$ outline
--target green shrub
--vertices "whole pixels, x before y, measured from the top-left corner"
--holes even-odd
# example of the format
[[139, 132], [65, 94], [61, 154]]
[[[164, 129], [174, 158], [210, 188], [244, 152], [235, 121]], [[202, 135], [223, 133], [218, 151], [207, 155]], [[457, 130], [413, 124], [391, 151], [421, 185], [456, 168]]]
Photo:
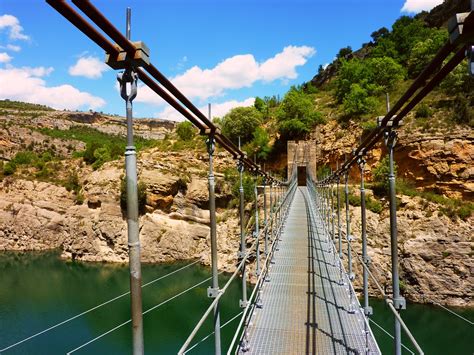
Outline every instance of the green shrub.
[[73, 171], [73, 172], [69, 174], [64, 184], [64, 188], [65, 187], [67, 191], [73, 191], [76, 195], [80, 192], [81, 188], [78, 175], [76, 171]]
[[[367, 195], [365, 201], [366, 209], [367, 209], [375, 213], [379, 214], [382, 212], [383, 208], [382, 204], [377, 200], [374, 199], [368, 196]], [[351, 193], [349, 193], [349, 204], [353, 206], [361, 206], [361, 200], [360, 196], [357, 196]]]
[[[145, 213], [146, 202], [147, 194], [147, 187], [145, 183], [139, 181], [137, 186], [138, 204], [139, 214], [141, 215]], [[120, 190], [120, 205], [123, 212], [126, 213], [127, 209], [127, 190], [126, 177], [123, 177], [121, 181]]]
[[83, 204], [85, 199], [84, 198], [83, 194], [79, 191], [80, 192], [76, 193], [74, 201], [76, 203], [74, 204], [81, 205]]
[[[244, 198], [245, 202], [253, 201], [254, 197], [254, 180], [252, 176], [244, 172], [242, 181], [242, 185], [244, 192]], [[232, 193], [235, 198], [240, 198], [240, 180], [238, 175], [236, 175], [235, 180], [232, 187]]]
[[[81, 141], [86, 143], [86, 149], [80, 154], [72, 154], [75, 156], [82, 156], [84, 160], [88, 164], [93, 165], [94, 169], [99, 168], [104, 162], [117, 159], [122, 156], [125, 150], [126, 142], [126, 138], [122, 136], [118, 135], [109, 134], [102, 132], [90, 127], [78, 126], [73, 126], [67, 130], [51, 129], [45, 128], [39, 129], [40, 132], [51, 137], [68, 140], [72, 139]], [[158, 145], [158, 141], [135, 136], [134, 141], [137, 151], [150, 147], [154, 147]]]
[[5, 163], [3, 167], [3, 174], [6, 175], [13, 175], [15, 172], [17, 167], [15, 163], [16, 162], [10, 161], [6, 163]]
[[382, 212], [383, 208], [382, 204], [377, 200], [376, 200], [369, 197], [366, 200], [366, 208], [375, 213], [379, 214]]
[[313, 98], [302, 90], [292, 87], [287, 93], [281, 103], [277, 111], [277, 116], [280, 132], [285, 139], [299, 138], [309, 133], [314, 125], [325, 123], [325, 121], [321, 113], [316, 111], [314, 105]]
[[21, 151], [17, 153], [16, 154], [13, 160], [18, 165], [29, 165], [31, 164], [38, 159], [37, 155], [34, 152], [30, 151]]
[[262, 123], [262, 114], [253, 106], [251, 107], [238, 107], [234, 108], [222, 118], [222, 133], [236, 144], [240, 136], [242, 146], [252, 140], [255, 129]]
[[427, 118], [431, 116], [432, 115], [432, 111], [428, 105], [423, 103], [423, 104], [418, 105], [418, 106], [415, 112], [415, 117], [418, 118]]
[[176, 131], [177, 134], [180, 139], [184, 141], [188, 141], [192, 139], [195, 135], [196, 134], [196, 130], [192, 123], [188, 121], [184, 121], [177, 124]]
[[[374, 185], [378, 185], [379, 189], [384, 189], [387, 193], [389, 189], [389, 183], [388, 176], [390, 171], [389, 160], [389, 156], [387, 155], [380, 160], [376, 166], [373, 171], [373, 177]], [[394, 175], [397, 176], [397, 166], [394, 161]]]

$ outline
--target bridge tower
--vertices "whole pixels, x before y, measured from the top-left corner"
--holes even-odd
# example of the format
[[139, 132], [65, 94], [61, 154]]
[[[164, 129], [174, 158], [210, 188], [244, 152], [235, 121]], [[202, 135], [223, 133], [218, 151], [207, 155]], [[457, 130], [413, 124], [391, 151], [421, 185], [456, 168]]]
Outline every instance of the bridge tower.
[[[298, 185], [302, 186], [306, 185], [306, 174], [308, 173], [314, 177], [315, 179], [316, 175], [316, 140], [308, 140], [304, 141], [288, 141], [287, 144], [287, 176], [290, 176], [294, 166], [296, 163], [298, 175]], [[306, 171], [307, 167], [309, 168], [309, 172]]]

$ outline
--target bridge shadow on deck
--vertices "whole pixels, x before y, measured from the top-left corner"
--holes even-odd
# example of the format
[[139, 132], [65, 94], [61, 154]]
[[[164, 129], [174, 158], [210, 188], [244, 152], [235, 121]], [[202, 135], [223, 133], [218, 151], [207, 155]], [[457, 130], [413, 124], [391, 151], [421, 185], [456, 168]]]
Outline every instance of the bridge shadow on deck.
[[[323, 286], [321, 297], [315, 289], [316, 284], [321, 285], [324, 279], [330, 285], [333, 292], [333, 283], [339, 286], [339, 282], [328, 277], [316, 272], [315, 264], [319, 265], [318, 269], [325, 268], [328, 275], [329, 273], [328, 267], [335, 267], [334, 263], [326, 262], [326, 254], [332, 254], [327, 248], [323, 250], [322, 242], [330, 243], [329, 239], [322, 241], [314, 236], [319, 236], [318, 230], [322, 225], [314, 225], [312, 218], [313, 215], [306, 194], [303, 194], [307, 214], [308, 234], [308, 295], [307, 318], [306, 326], [307, 330], [306, 347], [306, 353], [316, 354], [317, 346], [316, 341], [318, 331], [328, 338], [334, 354], [342, 352], [348, 354], [359, 354], [357, 350], [349, 346], [344, 335], [344, 324], [340, 312], [350, 313], [345, 307], [338, 304], [334, 296], [334, 292], [331, 293], [332, 299]], [[329, 319], [329, 331], [322, 329], [316, 321], [316, 298], [324, 303], [325, 309], [319, 309], [319, 312], [326, 312]], [[336, 313], [335, 317], [342, 331], [342, 339], [333, 335], [334, 331], [331, 318], [334, 317], [334, 312], [330, 310], [330, 307], [336, 309]]]
[[364, 354], [367, 346], [372, 354], [380, 354], [372, 335], [365, 332], [364, 326], [365, 322], [356, 299], [349, 296], [350, 286], [341, 282], [341, 276], [344, 282], [348, 282], [328, 234], [324, 229], [321, 219], [306, 187], [298, 187], [294, 197], [272, 267], [270, 283], [266, 283], [262, 291], [262, 308], [256, 310], [252, 316], [247, 333], [248, 351], [238, 350], [242, 354]]

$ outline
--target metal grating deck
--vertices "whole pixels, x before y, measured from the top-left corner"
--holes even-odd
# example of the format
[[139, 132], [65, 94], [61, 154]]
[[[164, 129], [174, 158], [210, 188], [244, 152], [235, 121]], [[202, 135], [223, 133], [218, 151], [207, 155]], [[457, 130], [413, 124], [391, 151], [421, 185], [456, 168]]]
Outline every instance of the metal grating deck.
[[[380, 354], [378, 347], [360, 309], [356, 296], [351, 297], [352, 288], [343, 269], [339, 268], [339, 259], [325, 233], [321, 220], [309, 195], [306, 187], [299, 187], [293, 199], [289, 213], [269, 272], [270, 280], [264, 283], [261, 299], [263, 307], [254, 309], [246, 334], [248, 351], [238, 350], [240, 354], [365, 354], [367, 348], [370, 354]], [[350, 313], [350, 307], [354, 312]]]

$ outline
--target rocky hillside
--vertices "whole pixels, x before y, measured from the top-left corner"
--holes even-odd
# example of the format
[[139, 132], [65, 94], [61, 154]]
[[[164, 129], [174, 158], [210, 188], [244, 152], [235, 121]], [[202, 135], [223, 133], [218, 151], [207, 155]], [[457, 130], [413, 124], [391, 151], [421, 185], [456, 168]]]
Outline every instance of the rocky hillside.
[[[0, 250], [40, 250], [60, 248], [65, 258], [88, 261], [127, 262], [128, 254], [125, 216], [120, 203], [123, 192], [123, 156], [116, 160], [108, 154], [105, 159], [87, 163], [87, 147], [93, 145], [84, 134], [103, 134], [99, 138], [110, 140], [113, 152], [115, 141], [124, 141], [125, 126], [122, 119], [90, 113], [75, 113], [46, 110], [25, 104], [28, 109], [3, 109], [0, 118], [0, 140], [2, 164], [0, 188]], [[140, 220], [143, 262], [161, 262], [185, 259], [201, 259], [203, 263], [209, 263], [208, 247], [209, 221], [207, 182], [207, 155], [198, 140], [196, 149], [166, 152], [160, 145], [164, 137], [172, 134], [173, 123], [160, 123], [136, 120], [135, 133], [144, 140], [138, 158], [139, 181], [144, 190], [143, 213]], [[231, 184], [224, 178], [224, 172], [235, 164], [227, 154], [218, 151], [216, 156], [217, 198], [219, 227], [220, 267], [231, 268], [237, 247], [237, 215], [235, 210], [224, 209], [232, 198]], [[96, 147], [92, 152], [95, 158], [105, 145]]]

